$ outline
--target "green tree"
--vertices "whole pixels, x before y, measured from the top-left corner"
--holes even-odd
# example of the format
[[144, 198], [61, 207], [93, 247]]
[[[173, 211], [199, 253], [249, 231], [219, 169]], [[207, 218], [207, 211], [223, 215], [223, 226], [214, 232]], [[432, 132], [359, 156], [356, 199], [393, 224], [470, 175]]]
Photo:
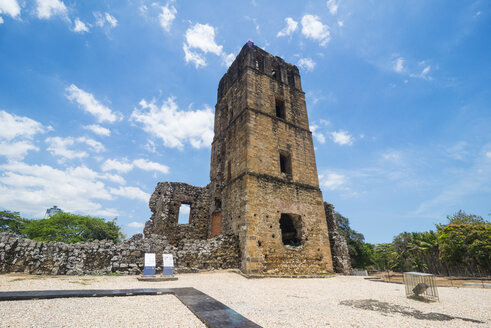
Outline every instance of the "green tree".
[[447, 216], [448, 224], [481, 224], [485, 223], [485, 220], [480, 216], [472, 214], [468, 214], [463, 211], [464, 210], [459, 210], [459, 211], [453, 214], [454, 215], [449, 215]]
[[0, 232], [10, 232], [22, 236], [22, 231], [27, 223], [32, 220], [26, 219], [21, 217], [19, 212], [14, 212], [5, 210], [0, 212]]
[[95, 217], [76, 215], [68, 213], [58, 213], [46, 219], [29, 221], [22, 230], [26, 237], [34, 240], [45, 241], [53, 241], [69, 243], [74, 243], [82, 241], [105, 240], [112, 240], [117, 243], [124, 237], [114, 219], [106, 222], [104, 219]]
[[451, 270], [461, 274], [476, 274], [480, 275], [485, 274], [489, 275], [491, 272], [491, 223], [485, 222], [481, 224], [450, 224], [439, 227], [439, 235], [438, 239], [439, 243], [441, 260], [449, 266]]
[[351, 228], [349, 224], [349, 219], [343, 216], [340, 213], [336, 212], [334, 214], [338, 224], [339, 231], [346, 239], [351, 260], [352, 267], [365, 269], [369, 267], [372, 263], [372, 258], [374, 247], [374, 245], [367, 243], [365, 243], [363, 234], [359, 233]]

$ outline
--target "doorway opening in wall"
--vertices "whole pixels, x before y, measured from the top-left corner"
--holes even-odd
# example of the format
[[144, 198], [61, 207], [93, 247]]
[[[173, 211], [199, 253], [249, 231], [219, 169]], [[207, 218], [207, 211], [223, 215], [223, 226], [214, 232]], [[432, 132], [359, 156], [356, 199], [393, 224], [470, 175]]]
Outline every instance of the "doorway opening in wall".
[[282, 235], [282, 241], [284, 245], [297, 246], [301, 245], [301, 240], [302, 240], [301, 236], [302, 230], [301, 219], [299, 215], [290, 214], [282, 213], [279, 222]]
[[190, 205], [188, 204], [181, 204], [179, 210], [178, 220], [178, 224], [189, 224], [190, 220]]

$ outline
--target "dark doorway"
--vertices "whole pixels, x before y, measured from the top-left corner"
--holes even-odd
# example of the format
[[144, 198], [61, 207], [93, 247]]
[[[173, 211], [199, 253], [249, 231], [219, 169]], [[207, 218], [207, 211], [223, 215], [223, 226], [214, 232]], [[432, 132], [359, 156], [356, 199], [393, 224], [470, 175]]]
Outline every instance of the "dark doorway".
[[300, 217], [282, 213], [280, 219], [280, 227], [282, 234], [282, 241], [284, 245], [297, 246], [301, 245], [300, 230], [301, 230], [300, 221]]

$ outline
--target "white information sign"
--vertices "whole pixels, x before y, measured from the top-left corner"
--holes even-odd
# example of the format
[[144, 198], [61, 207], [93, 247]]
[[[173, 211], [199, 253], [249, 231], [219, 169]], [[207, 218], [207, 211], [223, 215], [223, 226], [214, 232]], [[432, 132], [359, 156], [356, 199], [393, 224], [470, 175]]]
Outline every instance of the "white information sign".
[[155, 267], [156, 265], [156, 257], [155, 253], [145, 253], [144, 262], [144, 266], [147, 267]]
[[166, 267], [174, 267], [173, 259], [173, 255], [171, 254], [163, 254], [163, 266]]

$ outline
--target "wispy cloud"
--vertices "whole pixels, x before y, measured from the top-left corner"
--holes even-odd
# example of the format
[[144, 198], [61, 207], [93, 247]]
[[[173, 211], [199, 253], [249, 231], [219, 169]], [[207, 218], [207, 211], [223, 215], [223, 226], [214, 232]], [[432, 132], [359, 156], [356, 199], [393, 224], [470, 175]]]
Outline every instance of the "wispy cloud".
[[167, 5], [161, 7], [161, 12], [159, 15], [159, 22], [161, 26], [166, 32], [170, 32], [171, 27], [172, 23], [176, 17], [177, 11], [175, 7], [169, 3], [165, 4]]
[[306, 71], [312, 71], [315, 67], [316, 63], [310, 58], [301, 58], [297, 63], [298, 66]]
[[348, 132], [343, 130], [339, 130], [339, 131], [331, 133], [331, 139], [336, 143], [340, 145], [352, 145], [354, 140], [354, 139]]
[[103, 136], [110, 136], [111, 132], [110, 130], [99, 125], [95, 124], [93, 125], [88, 125], [84, 126], [84, 128], [89, 130], [98, 135]]
[[144, 202], [148, 202], [150, 198], [150, 194], [147, 193], [137, 187], [120, 187], [118, 188], [111, 188], [109, 189], [111, 194], [131, 199], [134, 199], [139, 200]]
[[326, 3], [330, 13], [333, 15], [335, 15], [337, 13], [339, 5], [337, 1], [338, 0], [328, 0], [327, 3]]
[[89, 29], [87, 25], [78, 18], [76, 18], [74, 22], [74, 26], [73, 31], [80, 33], [89, 32]]
[[78, 144], [84, 144], [88, 146], [91, 151], [98, 153], [104, 151], [105, 147], [99, 142], [93, 139], [82, 137], [77, 138], [69, 137], [64, 138], [62, 137], [50, 137], [45, 140], [48, 145], [47, 149], [52, 155], [60, 157], [62, 161], [66, 159], [70, 159], [83, 158], [88, 156], [88, 152], [78, 149], [74, 149], [72, 148]]
[[96, 20], [96, 25], [102, 28], [106, 26], [113, 28], [117, 26], [118, 25], [118, 21], [115, 17], [110, 14], [106, 12], [104, 13], [98, 12], [94, 12], [93, 14]]
[[277, 37], [289, 36], [290, 35], [296, 30], [298, 26], [298, 22], [297, 22], [293, 19], [290, 17], [288, 17], [284, 19], [287, 25], [285, 25], [287, 26], [277, 33]]
[[118, 121], [122, 119], [122, 114], [113, 112], [110, 108], [100, 103], [92, 94], [85, 91], [79, 88], [76, 85], [72, 84], [66, 88], [67, 96], [69, 100], [77, 102], [80, 107], [85, 111], [93, 115], [97, 118], [98, 122], [104, 122], [106, 121], [112, 123]]
[[345, 176], [340, 174], [334, 173], [328, 173], [324, 175], [319, 175], [319, 182], [321, 186], [326, 188], [330, 190], [336, 190], [341, 188], [346, 185], [347, 181]]
[[129, 227], [134, 228], [142, 228], [146, 225], [144, 223], [133, 221], [134, 222], [130, 222], [128, 225]]

